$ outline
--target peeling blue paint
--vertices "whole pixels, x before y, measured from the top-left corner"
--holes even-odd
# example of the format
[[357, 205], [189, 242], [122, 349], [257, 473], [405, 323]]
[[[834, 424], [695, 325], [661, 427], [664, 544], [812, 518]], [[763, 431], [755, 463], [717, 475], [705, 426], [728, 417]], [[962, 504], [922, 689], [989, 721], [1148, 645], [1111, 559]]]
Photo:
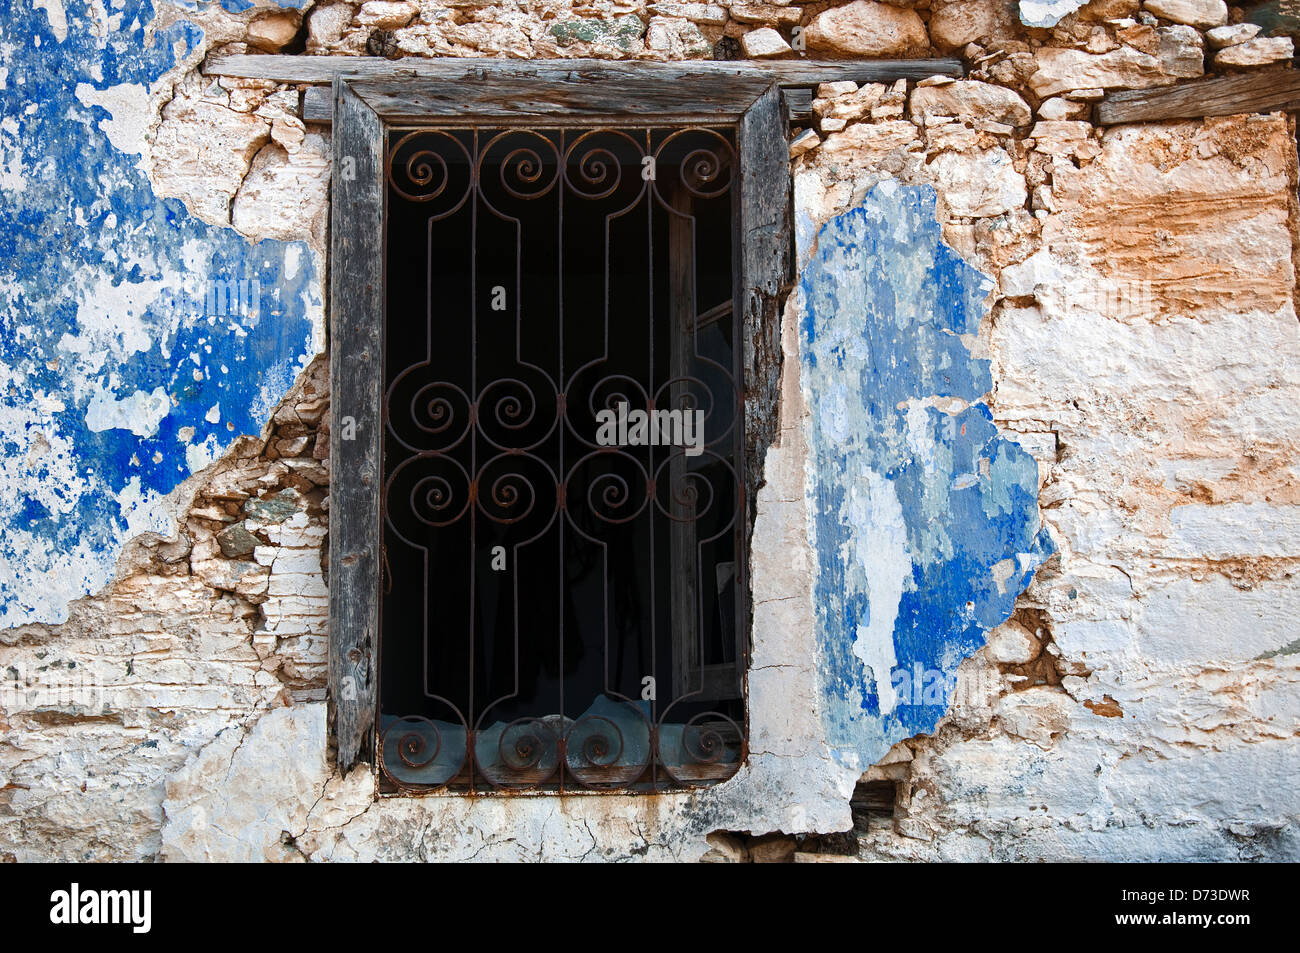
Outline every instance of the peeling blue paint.
[[[241, 434], [255, 434], [319, 344], [320, 288], [315, 265], [306, 243], [249, 242], [231, 230], [209, 226], [192, 217], [179, 201], [156, 198], [123, 129], [144, 118], [147, 90], [203, 39], [199, 26], [182, 21], [145, 38], [155, 8], [144, 0], [66, 1], [35, 10], [30, 0], [0, 1], [0, 460], [0, 627], [65, 619], [68, 601], [104, 586], [125, 540], [142, 531], [172, 532], [162, 497], [219, 455]], [[210, 289], [218, 282], [246, 283], [261, 293], [237, 313], [213, 305]], [[93, 102], [122, 102], [121, 116]]]
[[[871, 765], [901, 738], [931, 731], [950, 703], [958, 665], [984, 643], [988, 630], [1009, 618], [1016, 598], [1054, 547], [1038, 516], [1036, 461], [1018, 445], [999, 434], [983, 396], [992, 389], [989, 360], [972, 355], [991, 282], [941, 242], [933, 189], [886, 182], [873, 187], [861, 205], [822, 226], [813, 249], [801, 248], [800, 323], [803, 381], [810, 410], [808, 479], [816, 560], [815, 583], [825, 728], [831, 746], [846, 763]], [[812, 229], [806, 219], [799, 230], [805, 245]]]

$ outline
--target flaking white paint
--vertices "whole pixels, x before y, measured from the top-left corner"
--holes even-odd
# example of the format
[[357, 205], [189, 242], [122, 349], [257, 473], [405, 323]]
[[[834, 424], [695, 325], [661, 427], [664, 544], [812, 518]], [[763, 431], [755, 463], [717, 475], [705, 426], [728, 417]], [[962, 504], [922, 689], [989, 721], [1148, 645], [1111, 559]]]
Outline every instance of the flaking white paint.
[[851, 519], [861, 530], [855, 541], [855, 551], [844, 554], [846, 560], [861, 566], [870, 598], [870, 618], [866, 625], [858, 624], [852, 652], [870, 671], [878, 691], [880, 711], [885, 714], [893, 711], [897, 700], [892, 676], [898, 664], [893, 637], [899, 602], [905, 587], [910, 581], [910, 562], [906, 529], [902, 508], [892, 483], [875, 472], [867, 472], [861, 482], [851, 485], [848, 508]]

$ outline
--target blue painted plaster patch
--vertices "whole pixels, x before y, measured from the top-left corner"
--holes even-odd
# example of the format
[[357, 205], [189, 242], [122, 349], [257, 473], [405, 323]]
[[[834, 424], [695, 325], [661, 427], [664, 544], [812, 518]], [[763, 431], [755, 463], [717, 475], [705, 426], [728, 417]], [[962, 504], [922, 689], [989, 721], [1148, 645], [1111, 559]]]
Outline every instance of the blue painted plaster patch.
[[305, 243], [250, 242], [232, 231], [198, 222], [178, 201], [158, 199], [140, 170], [129, 132], [147, 105], [148, 88], [203, 39], [194, 23], [179, 22], [145, 38], [155, 8], [144, 0], [64, 0], [53, 18], [27, 0], [0, 0], [0, 460], [0, 628], [26, 623], [63, 621], [69, 601], [104, 586], [125, 540], [143, 531], [173, 532], [162, 497], [218, 456], [241, 434], [254, 434], [320, 344], [321, 289], [313, 258]]
[[820, 231], [800, 278], [802, 375], [810, 412], [809, 491], [817, 565], [815, 582], [824, 719], [831, 746], [845, 762], [871, 765], [901, 738], [931, 731], [950, 705], [958, 664], [984, 644], [988, 630], [1009, 618], [1016, 597], [1054, 548], [1037, 512], [1037, 463], [1019, 445], [999, 434], [983, 396], [992, 388], [989, 361], [971, 354], [992, 283], [941, 242], [933, 189], [886, 182], [873, 187], [860, 206], [829, 221]]

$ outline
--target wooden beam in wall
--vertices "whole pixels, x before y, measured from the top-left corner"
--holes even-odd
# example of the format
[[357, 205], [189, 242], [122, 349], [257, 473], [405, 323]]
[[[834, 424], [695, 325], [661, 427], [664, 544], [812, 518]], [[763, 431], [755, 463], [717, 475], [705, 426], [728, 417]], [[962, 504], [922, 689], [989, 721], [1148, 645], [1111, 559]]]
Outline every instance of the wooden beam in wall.
[[[519, 96], [520, 90], [553, 84], [579, 83], [605, 85], [629, 104], [636, 98], [627, 91], [648, 78], [673, 82], [715, 77], [718, 84], [709, 86], [720, 96], [735, 85], [748, 85], [757, 80], [775, 82], [790, 91], [811, 90], [821, 82], [852, 81], [860, 84], [942, 76], [963, 77], [964, 67], [959, 59], [865, 60], [817, 61], [812, 60], [636, 62], [593, 60], [518, 60], [471, 58], [406, 58], [398, 60], [371, 57], [242, 54], [214, 57], [204, 65], [206, 75], [259, 79], [312, 86], [304, 94], [304, 118], [307, 122], [327, 124], [333, 121], [333, 94], [327, 88], [338, 75], [385, 84], [420, 81], [471, 86], [477, 99], [496, 94], [519, 104], [532, 97]], [[805, 94], [788, 99], [794, 120], [805, 120], [806, 102], [811, 97]]]
[[396, 60], [374, 57], [241, 54], [211, 57], [204, 66], [204, 74], [269, 80], [283, 83], [329, 85], [338, 74], [357, 79], [387, 80], [402, 76], [415, 76], [447, 81], [524, 78], [561, 80], [647, 77], [671, 81], [678, 74], [712, 73], [720, 77], [760, 76], [784, 86], [814, 86], [819, 83], [849, 80], [860, 83], [893, 81], [902, 78], [921, 79], [936, 75], [959, 77], [965, 74], [962, 60], [950, 58], [895, 60], [738, 60], [734, 61], [690, 60], [669, 62], [589, 60], [515, 60], [495, 58], [404, 58]]
[[1114, 92], [1107, 95], [1096, 107], [1097, 123], [1105, 125], [1133, 122], [1199, 118], [1279, 110], [1300, 110], [1300, 71], [1287, 69], [1202, 79], [1171, 86]]
[[429, 114], [482, 112], [485, 101], [501, 102], [510, 113], [547, 112], [545, 98], [549, 90], [578, 86], [606, 90], [606, 116], [625, 108], [637, 113], [639, 92], [647, 78], [678, 83], [678, 94], [687, 93], [704, 116], [735, 104], [722, 102], [736, 91], [776, 82], [785, 90], [788, 116], [794, 122], [808, 122], [813, 88], [819, 83], [849, 80], [860, 83], [964, 75], [961, 61], [950, 59], [851, 61], [684, 61], [679, 63], [586, 61], [522, 61], [469, 59], [389, 60], [375, 58], [242, 55], [215, 58], [206, 65], [206, 73], [313, 85], [304, 92], [303, 118], [308, 123], [331, 124], [334, 97], [324, 84], [336, 75], [347, 75], [363, 96], [373, 95], [372, 106], [383, 113], [386, 98], [407, 100], [423, 89]]

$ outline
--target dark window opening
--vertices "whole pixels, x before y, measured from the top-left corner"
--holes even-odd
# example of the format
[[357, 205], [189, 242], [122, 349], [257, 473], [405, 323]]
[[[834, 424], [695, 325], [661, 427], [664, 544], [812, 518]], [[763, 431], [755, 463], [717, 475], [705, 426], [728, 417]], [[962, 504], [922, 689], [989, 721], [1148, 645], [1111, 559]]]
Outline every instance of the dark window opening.
[[714, 784], [736, 773], [745, 756], [746, 542], [742, 349], [733, 315], [738, 255], [735, 135], [731, 126], [659, 128], [488, 128], [388, 129], [387, 134], [382, 594], [378, 721], [381, 779], [390, 791], [589, 788], [646, 791]]

